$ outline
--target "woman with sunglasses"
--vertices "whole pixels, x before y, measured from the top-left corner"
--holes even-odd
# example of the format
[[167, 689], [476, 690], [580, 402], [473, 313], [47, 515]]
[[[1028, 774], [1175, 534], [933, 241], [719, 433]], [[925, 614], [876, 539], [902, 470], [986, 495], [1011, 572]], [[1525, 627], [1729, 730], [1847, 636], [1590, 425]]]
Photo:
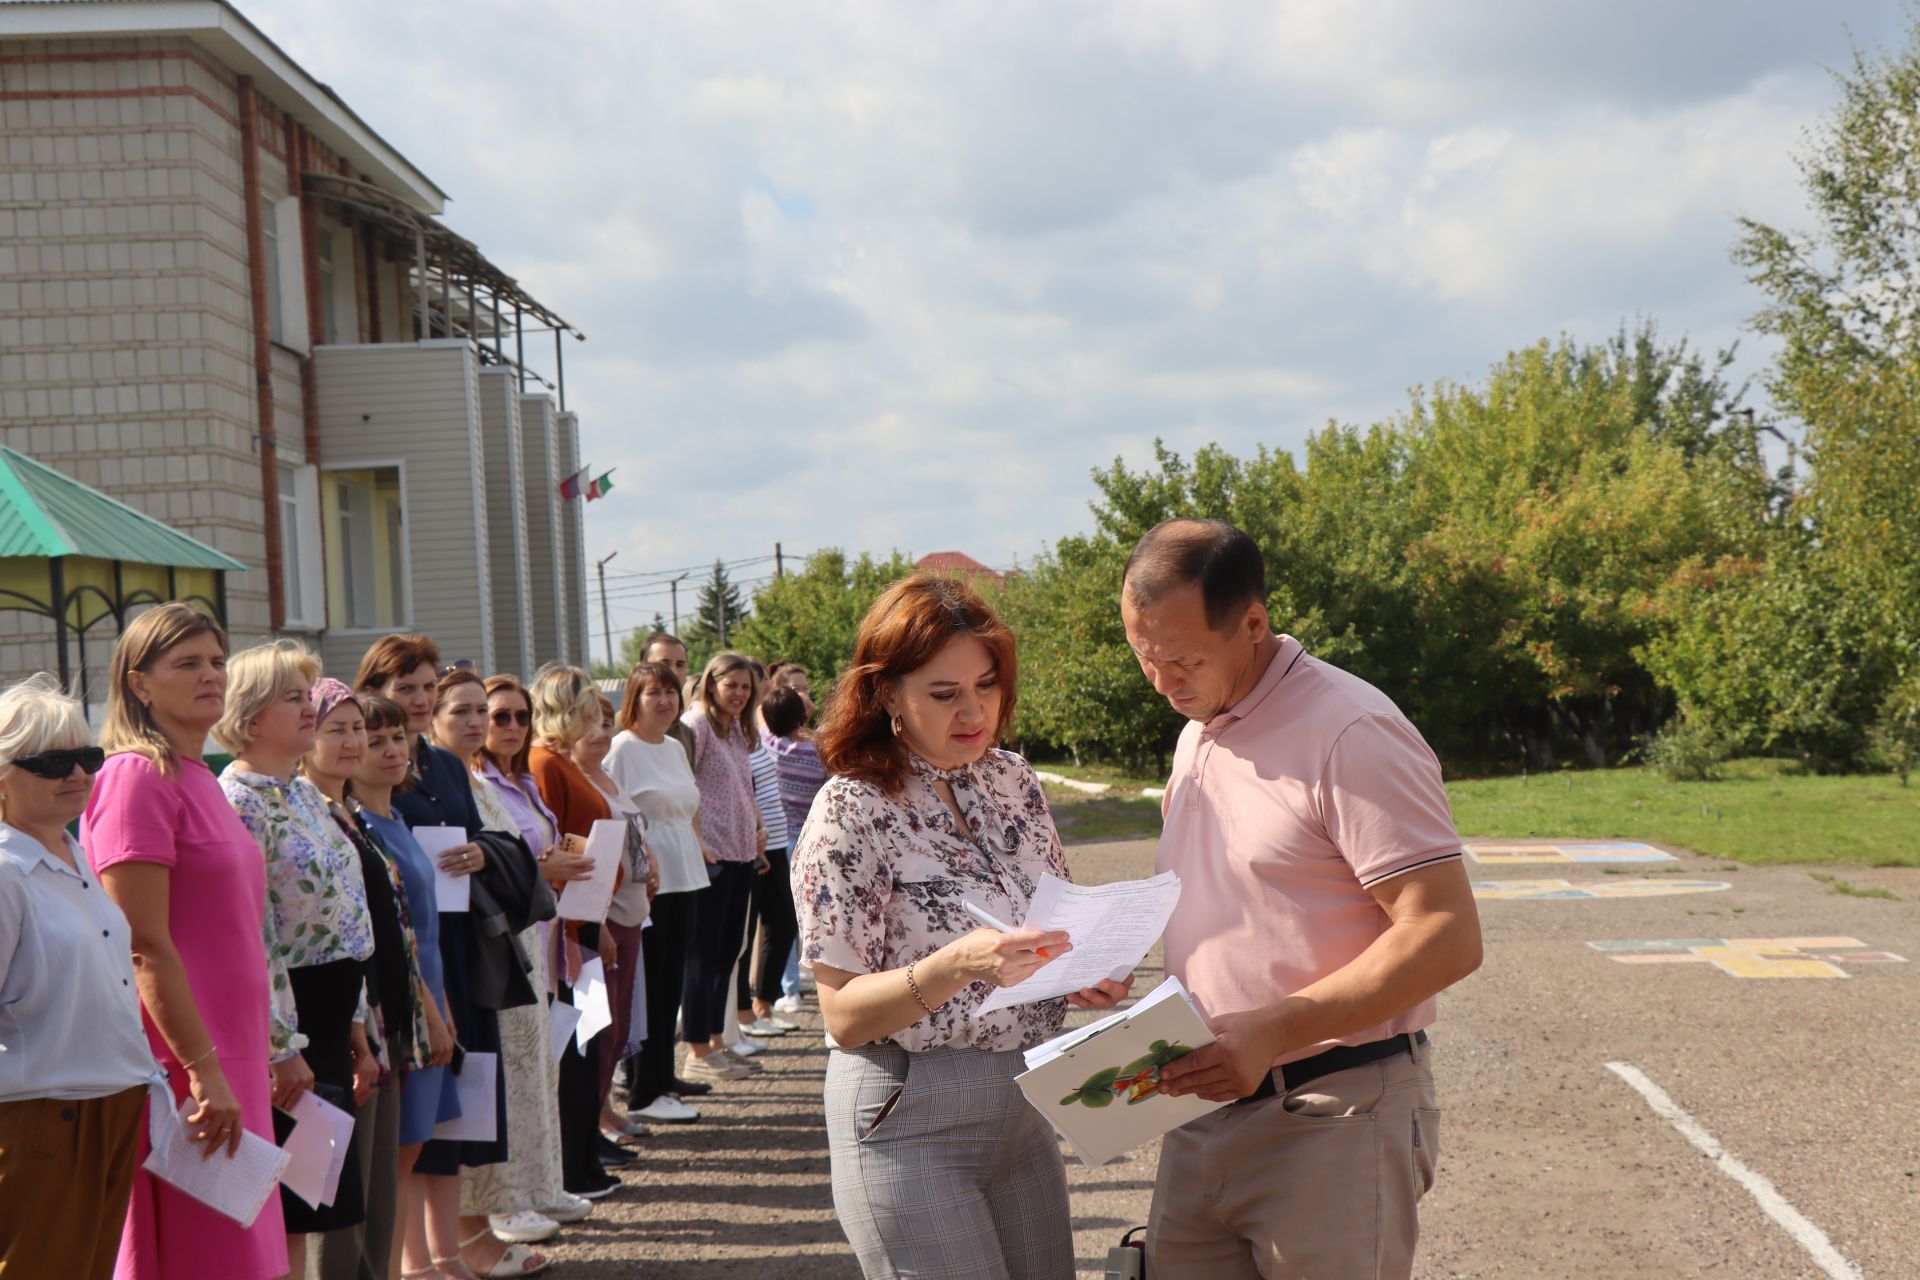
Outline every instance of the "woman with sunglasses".
[[0, 1273], [102, 1280], [111, 1275], [126, 1213], [147, 1080], [156, 1069], [141, 1023], [126, 919], [100, 889], [66, 828], [84, 810], [104, 761], [76, 701], [62, 694], [52, 677], [41, 674], [0, 694], [0, 1187]]
[[[108, 756], [82, 820], [81, 842], [107, 893], [126, 916], [149, 1044], [165, 1070], [175, 1106], [186, 1103], [185, 1130], [214, 1160], [232, 1156], [244, 1131], [273, 1142], [269, 959], [264, 942], [266, 875], [261, 850], [230, 805], [202, 757], [207, 734], [225, 710], [226, 633], [211, 617], [183, 603], [152, 607], [127, 626], [112, 652], [101, 744]], [[142, 1169], [136, 1172], [117, 1273], [149, 1280], [218, 1276], [234, 1280], [266, 1280], [286, 1274], [288, 1259], [281, 1206], [271, 1197], [251, 1225], [245, 1228]], [[143, 1131], [137, 1158], [148, 1154]]]

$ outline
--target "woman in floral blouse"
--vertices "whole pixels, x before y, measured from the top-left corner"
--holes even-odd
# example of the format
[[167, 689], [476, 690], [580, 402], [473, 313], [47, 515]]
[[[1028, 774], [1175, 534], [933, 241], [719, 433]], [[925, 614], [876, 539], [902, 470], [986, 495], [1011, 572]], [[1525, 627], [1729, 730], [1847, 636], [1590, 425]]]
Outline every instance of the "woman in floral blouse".
[[[309, 694], [321, 671], [318, 659], [295, 640], [275, 640], [235, 653], [229, 661], [226, 708], [212, 736], [236, 756], [220, 777], [222, 791], [266, 856], [268, 956], [277, 961], [273, 979], [288, 982], [312, 1078], [332, 1104], [353, 1111], [356, 1056], [368, 1054], [364, 1030], [354, 1032], [374, 940], [360, 857], [330, 817], [324, 796], [295, 771], [315, 742], [316, 716]], [[364, 1220], [363, 1190], [358, 1168], [347, 1167], [333, 1203], [317, 1209], [282, 1188], [291, 1267], [296, 1274], [304, 1268], [304, 1235], [353, 1226]]]
[[832, 1050], [827, 1071], [826, 1109], [836, 1210], [866, 1276], [998, 1274], [1017, 1280], [1072, 1280], [1075, 1265], [1063, 1161], [1045, 1118], [1027, 1106], [1013, 1078], [1024, 1069], [1021, 1052], [1059, 1032], [1068, 1004], [1107, 1009], [1125, 996], [1130, 980], [981, 1015], [976, 1010], [993, 988], [1018, 984], [1071, 945], [1066, 933], [979, 928], [961, 905], [968, 900], [999, 919], [1022, 920], [1041, 875], [1069, 878], [1066, 860], [1041, 787], [1027, 762], [996, 747], [1014, 713], [1016, 668], [1015, 640], [978, 594], [958, 580], [918, 575], [891, 588], [868, 612], [817, 743], [830, 775], [794, 854], [792, 875], [803, 953], [813, 965]]

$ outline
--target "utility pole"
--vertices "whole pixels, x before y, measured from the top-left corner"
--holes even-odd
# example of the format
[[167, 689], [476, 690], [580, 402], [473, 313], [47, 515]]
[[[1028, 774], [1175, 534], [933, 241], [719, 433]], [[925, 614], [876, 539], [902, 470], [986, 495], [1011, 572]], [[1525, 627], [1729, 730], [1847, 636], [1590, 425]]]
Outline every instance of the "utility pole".
[[717, 592], [718, 608], [718, 643], [721, 649], [725, 649], [727, 645], [727, 610], [726, 591]]
[[669, 585], [672, 603], [673, 633], [677, 636], [680, 631], [680, 622], [677, 601], [677, 589], [680, 582], [690, 576], [690, 571], [681, 573], [678, 577], [672, 579]]
[[775, 546], [776, 578], [777, 580], [784, 577], [784, 563], [782, 547], [781, 543], [776, 542]]
[[605, 564], [617, 555], [617, 549], [600, 558], [596, 563], [603, 620], [603, 636], [605, 647], [607, 665], [611, 670], [614, 661], [611, 646], [610, 620], [604, 569]]

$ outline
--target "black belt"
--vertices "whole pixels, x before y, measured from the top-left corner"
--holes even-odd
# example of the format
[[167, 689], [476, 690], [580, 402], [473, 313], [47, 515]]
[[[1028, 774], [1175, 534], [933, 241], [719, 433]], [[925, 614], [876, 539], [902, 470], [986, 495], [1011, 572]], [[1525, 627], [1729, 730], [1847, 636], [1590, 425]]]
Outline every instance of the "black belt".
[[1288, 1063], [1268, 1073], [1256, 1090], [1238, 1102], [1252, 1102], [1272, 1098], [1283, 1090], [1276, 1083], [1276, 1075], [1282, 1080], [1285, 1092], [1290, 1092], [1325, 1075], [1396, 1056], [1429, 1042], [1424, 1030], [1354, 1046], [1338, 1046], [1308, 1058]]

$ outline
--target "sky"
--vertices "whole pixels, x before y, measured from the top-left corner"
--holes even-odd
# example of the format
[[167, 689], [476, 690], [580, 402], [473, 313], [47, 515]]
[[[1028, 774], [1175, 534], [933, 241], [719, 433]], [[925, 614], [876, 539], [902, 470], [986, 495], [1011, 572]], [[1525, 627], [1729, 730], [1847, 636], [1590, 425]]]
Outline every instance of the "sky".
[[669, 608], [660, 573], [727, 559], [748, 584], [771, 571], [772, 552], [960, 550], [1006, 567], [1090, 526], [1091, 469], [1169, 448], [1292, 449], [1330, 420], [1366, 424], [1402, 410], [1417, 386], [1477, 379], [1508, 351], [1559, 334], [1594, 343], [1643, 317], [1711, 352], [1739, 341], [1741, 374], [1762, 369], [1767, 347], [1744, 328], [1759, 298], [1727, 256], [1741, 216], [1805, 226], [1795, 155], [1836, 100], [1832, 77], [1855, 46], [1892, 53], [1906, 42], [1901, 0], [1629, 0], [1559, 5], [1530, 0], [1141, 0], [882, 3], [865, 0], [395, 4], [390, 0], [236, 0], [244, 13], [452, 196], [442, 219], [588, 336], [566, 346], [566, 387], [596, 473], [613, 467], [614, 492], [587, 507], [587, 558], [606, 556], [613, 639]]

